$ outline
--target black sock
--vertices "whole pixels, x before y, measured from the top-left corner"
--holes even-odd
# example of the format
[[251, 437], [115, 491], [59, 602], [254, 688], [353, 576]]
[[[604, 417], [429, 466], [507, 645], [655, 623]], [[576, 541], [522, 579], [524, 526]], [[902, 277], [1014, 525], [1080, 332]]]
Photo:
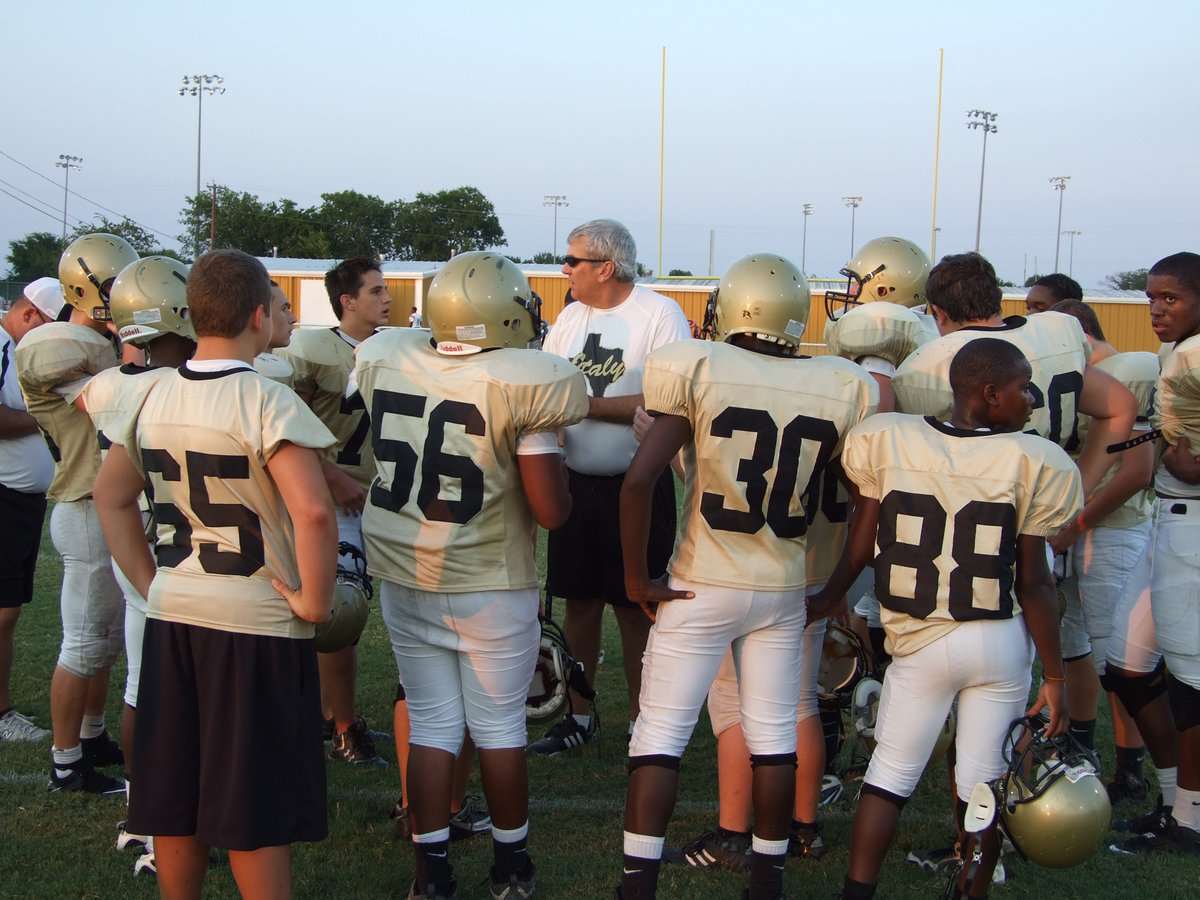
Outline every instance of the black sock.
[[[449, 895], [448, 887], [452, 877], [448, 856], [449, 840], [443, 840], [429, 843], [417, 843], [418, 855], [418, 887], [425, 890], [429, 884], [448, 889], [440, 892]], [[424, 884], [420, 884], [423, 878]]]
[[1130, 773], [1140, 779], [1144, 778], [1143, 769], [1145, 757], [1145, 747], [1128, 748], [1117, 745], [1115, 749], [1116, 765], [1117, 770]]
[[779, 855], [769, 855], [752, 850], [751, 859], [751, 869], [750, 896], [757, 898], [782, 898], [784, 864], [786, 860], [786, 853]]
[[661, 860], [636, 857], [625, 854], [621, 885], [621, 893], [623, 900], [654, 900]]
[[527, 851], [527, 843], [525, 838], [516, 842], [506, 843], [493, 839], [494, 866], [499, 876], [506, 878], [513, 873], [520, 877], [529, 875], [530, 860]]
[[877, 885], [858, 882], [846, 877], [844, 883], [842, 895], [844, 900], [870, 900], [873, 898]]
[[1083, 747], [1089, 750], [1095, 750], [1095, 735], [1096, 721], [1094, 718], [1090, 720], [1069, 720], [1068, 731]]
[[718, 836], [726, 839], [735, 838], [748, 838], [752, 835], [750, 831], [740, 832], [726, 829], [718, 825], [716, 832]]

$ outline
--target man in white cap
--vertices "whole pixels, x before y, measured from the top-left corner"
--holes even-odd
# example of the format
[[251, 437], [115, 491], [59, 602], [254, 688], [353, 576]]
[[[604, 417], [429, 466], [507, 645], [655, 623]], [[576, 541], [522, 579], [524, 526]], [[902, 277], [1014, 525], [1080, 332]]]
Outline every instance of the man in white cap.
[[0, 544], [10, 549], [0, 557], [0, 741], [38, 741], [50, 738], [50, 731], [40, 727], [14, 708], [10, 690], [15, 628], [23, 606], [33, 599], [33, 580], [46, 509], [46, 491], [54, 475], [54, 461], [33, 417], [26, 411], [13, 360], [15, 345], [31, 330], [56, 319], [66, 303], [58, 279], [45, 277], [30, 283], [0, 322]]

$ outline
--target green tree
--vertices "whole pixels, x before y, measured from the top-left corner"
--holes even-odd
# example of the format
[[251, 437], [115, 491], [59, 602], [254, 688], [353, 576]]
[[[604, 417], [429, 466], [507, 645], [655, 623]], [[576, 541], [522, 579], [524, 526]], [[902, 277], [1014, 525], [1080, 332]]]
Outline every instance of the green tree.
[[431, 194], [419, 193], [411, 203], [397, 204], [397, 219], [392, 255], [398, 259], [443, 260], [459, 252], [504, 246], [507, 242], [491, 202], [476, 187], [464, 186]]
[[33, 232], [20, 239], [10, 241], [7, 259], [10, 267], [8, 278], [14, 281], [28, 283], [40, 277], [57, 277], [59, 259], [63, 249], [63, 245], [58, 235], [47, 232]]
[[669, 271], [669, 277], [691, 277], [694, 275], [691, 271], [679, 269], [673, 269]]
[[269, 225], [276, 210], [269, 209], [255, 195], [245, 192], [239, 193], [223, 185], [217, 185], [212, 191], [188, 198], [179, 221], [187, 229], [178, 238], [186, 254], [192, 258], [209, 249], [211, 232], [213, 248], [236, 248], [257, 256], [270, 256], [275, 243]]
[[1148, 268], [1117, 272], [1104, 277], [1104, 282], [1115, 289], [1145, 291], [1148, 279]]
[[561, 256], [557, 256], [547, 251], [543, 251], [534, 255], [530, 262], [537, 264], [549, 264], [562, 265], [565, 261], [565, 257]]
[[399, 204], [389, 203], [374, 195], [366, 195], [350, 190], [322, 194], [322, 205], [313, 212], [314, 223], [324, 234], [329, 246], [329, 257], [342, 259], [353, 256], [388, 256], [394, 253], [394, 236]]
[[161, 241], [147, 229], [126, 217], [118, 221], [109, 220], [104, 215], [99, 215], [89, 222], [81, 222], [68, 236], [68, 243], [84, 235], [95, 233], [106, 233], [115, 235], [128, 241], [141, 256], [154, 255], [166, 255], [177, 256], [173, 251], [166, 251], [161, 246]]

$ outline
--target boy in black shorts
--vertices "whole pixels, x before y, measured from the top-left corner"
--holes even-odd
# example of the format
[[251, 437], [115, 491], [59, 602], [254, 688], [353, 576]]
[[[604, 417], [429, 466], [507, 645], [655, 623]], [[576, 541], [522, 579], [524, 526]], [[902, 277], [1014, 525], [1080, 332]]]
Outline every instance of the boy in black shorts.
[[[261, 263], [238, 250], [218, 250], [197, 259], [188, 280], [187, 298], [199, 345], [187, 365], [156, 382], [106, 434], [114, 442], [95, 484], [96, 505], [116, 562], [148, 604], [134, 761], [141, 789], [131, 797], [128, 828], [155, 837], [161, 895], [173, 898], [200, 898], [210, 845], [226, 848], [242, 897], [291, 896], [291, 842], [321, 840], [327, 835], [324, 761], [313, 624], [330, 616], [337, 538], [333, 508], [316, 453], [334, 438], [292, 391], [255, 373], [251, 363], [271, 339], [270, 282]], [[149, 493], [156, 531], [153, 558], [145, 539], [137, 499], [144, 488]]]

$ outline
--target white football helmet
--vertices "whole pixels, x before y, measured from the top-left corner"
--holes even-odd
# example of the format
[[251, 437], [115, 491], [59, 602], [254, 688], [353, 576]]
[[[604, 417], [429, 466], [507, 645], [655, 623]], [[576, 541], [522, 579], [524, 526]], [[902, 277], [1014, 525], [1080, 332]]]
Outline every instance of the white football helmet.
[[109, 300], [109, 310], [121, 341], [138, 345], [146, 344], [163, 335], [176, 334], [195, 342], [197, 338], [190, 317], [187, 303], [186, 286], [189, 267], [177, 260], [164, 256], [151, 256], [136, 261], [123, 269], [112, 284]]
[[883, 237], [867, 242], [839, 273], [848, 278], [846, 291], [827, 291], [825, 297], [828, 321], [837, 321], [850, 306], [873, 301], [885, 301], [911, 308], [925, 304], [925, 286], [931, 266], [929, 259], [919, 247], [910, 241], [894, 237]]
[[425, 300], [425, 320], [441, 353], [456, 355], [477, 353], [485, 349], [508, 347], [520, 348], [539, 347], [548, 327], [541, 316], [541, 299], [531, 288], [525, 276], [511, 260], [497, 253], [485, 251], [472, 251], [456, 255], [440, 269], [434, 277]]
[[1046, 722], [1038, 717], [1025, 717], [1012, 722], [1005, 742], [1004, 755], [1009, 771], [992, 786], [1001, 805], [1001, 823], [1012, 842], [1026, 858], [1049, 868], [1071, 868], [1087, 860], [1103, 841], [1110, 827], [1111, 805], [1104, 785], [1099, 778], [1094, 758], [1069, 734], [1047, 740], [1040, 735]]
[[108, 308], [110, 287], [117, 276], [125, 267], [139, 259], [136, 251], [124, 238], [106, 233], [94, 233], [79, 237], [70, 243], [61, 255], [59, 263], [59, 277], [65, 298], [72, 306], [97, 320], [105, 321], [110, 318]]
[[822, 649], [822, 656], [818, 672], [818, 697], [821, 704], [844, 709], [850, 705], [857, 684], [870, 672], [869, 657], [859, 635], [852, 630], [830, 621], [827, 626]]
[[732, 264], [723, 275], [717, 288], [709, 298], [701, 337], [722, 342], [737, 334], [748, 334], [783, 345], [794, 355], [798, 350], [811, 307], [811, 294], [805, 274], [790, 261], [776, 254], [760, 253], [746, 256]]
[[572, 662], [562, 630], [552, 619], [539, 617], [541, 625], [541, 639], [533, 678], [526, 698], [526, 718], [529, 723], [539, 723], [559, 718], [563, 715], [568, 703], [568, 681]]
[[[329, 620], [316, 626], [316, 648], [318, 652], [329, 653], [344, 649], [356, 643], [360, 637], [367, 621], [373, 592], [370, 578], [366, 571], [365, 557], [357, 547], [347, 542], [339, 542], [339, 562], [334, 590], [332, 615]], [[351, 569], [340, 563], [341, 557], [349, 557]]]

